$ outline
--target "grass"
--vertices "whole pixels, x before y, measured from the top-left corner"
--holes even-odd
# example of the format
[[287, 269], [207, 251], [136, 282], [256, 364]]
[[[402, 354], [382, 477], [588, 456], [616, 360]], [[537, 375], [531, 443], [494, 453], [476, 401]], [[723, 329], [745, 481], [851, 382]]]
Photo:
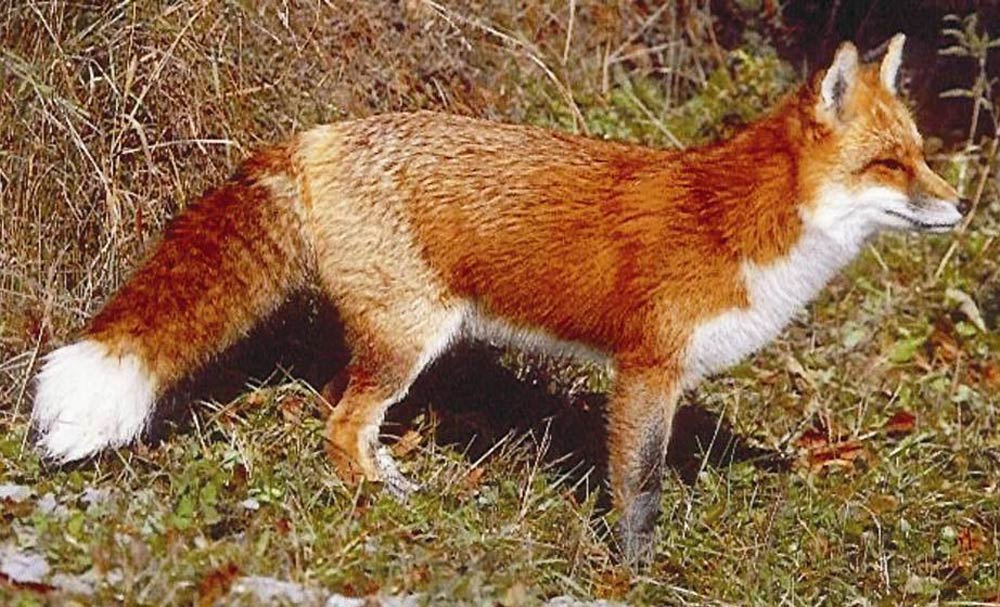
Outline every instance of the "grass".
[[[559, 595], [642, 604], [941, 604], [1000, 604], [1000, 255], [1000, 204], [987, 139], [938, 156], [936, 163], [977, 198], [977, 211], [966, 231], [942, 238], [883, 236], [764, 352], [688, 396], [664, 493], [655, 564], [639, 575], [618, 566], [603, 537], [608, 526], [600, 502], [602, 376], [592, 370], [484, 348], [462, 349], [439, 362], [386, 430], [402, 436], [394, 447], [406, 473], [426, 487], [403, 506], [368, 486], [353, 491], [340, 484], [321, 450], [322, 406], [300, 368], [199, 407], [157, 446], [123, 449], [74, 467], [47, 468], [27, 445], [30, 378], [42, 353], [67, 340], [123, 278], [170, 214], [226, 173], [248, 149], [318, 122], [382, 111], [428, 107], [670, 146], [714, 138], [759, 112], [800, 76], [762, 47], [718, 48], [702, 2], [689, 9], [642, 9], [639, 3], [612, 10], [561, 3], [331, 3], [291, 10], [265, 3], [194, 3], [98, 5], [26, 2], [0, 15], [2, 102], [0, 142], [0, 484], [25, 488], [29, 495], [0, 500], [0, 548], [42, 556], [51, 570], [35, 584], [0, 578], [2, 604], [257, 604], [229, 590], [245, 576], [264, 576], [351, 596], [415, 594], [430, 603], [534, 605]], [[315, 330], [308, 324], [294, 332], [307, 342]]]

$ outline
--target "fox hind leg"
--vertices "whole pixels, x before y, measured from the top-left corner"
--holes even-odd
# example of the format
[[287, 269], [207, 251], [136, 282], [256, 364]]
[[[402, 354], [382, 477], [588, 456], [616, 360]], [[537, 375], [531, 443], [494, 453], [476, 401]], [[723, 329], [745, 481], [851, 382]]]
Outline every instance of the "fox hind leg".
[[423, 368], [445, 349], [460, 330], [463, 315], [460, 307], [449, 308], [426, 300], [415, 302], [411, 299], [407, 308], [394, 315], [384, 308], [363, 317], [354, 317], [356, 321], [347, 327], [349, 343], [352, 348], [352, 358], [346, 370], [346, 387], [328, 419], [326, 427], [327, 451], [343, 481], [353, 485], [362, 479], [382, 482], [389, 492], [400, 499], [418, 488], [400, 473], [387, 448], [379, 444], [379, 429], [387, 409], [402, 398]]

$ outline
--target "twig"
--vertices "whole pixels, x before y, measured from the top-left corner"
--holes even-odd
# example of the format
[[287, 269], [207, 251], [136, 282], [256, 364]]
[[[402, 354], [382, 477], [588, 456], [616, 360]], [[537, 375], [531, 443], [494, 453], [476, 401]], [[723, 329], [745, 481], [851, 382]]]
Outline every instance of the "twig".
[[24, 398], [31, 376], [32, 371], [36, 363], [41, 346], [43, 331], [38, 331], [34, 346], [31, 351], [31, 356], [25, 369], [25, 373], [16, 399], [14, 405], [14, 413], [18, 413]]
[[933, 282], [936, 282], [940, 277], [951, 258], [957, 249], [957, 240], [953, 240], [945, 254], [942, 258], [933, 276]]
[[997, 133], [991, 142], [988, 154], [985, 168], [981, 171], [974, 195], [971, 201], [971, 206], [967, 214], [960, 227], [959, 232], [964, 233], [967, 229], [972, 221], [977, 211], [984, 193], [986, 185], [994, 167], [998, 150], [998, 145], [1000, 145], [1000, 133]]
[[602, 96], [607, 96], [610, 88], [610, 67], [611, 63], [610, 42], [605, 42], [602, 53], [601, 88]]
[[197, 18], [204, 14], [205, 6], [203, 5], [188, 19], [174, 38], [155, 66], [148, 80], [136, 98], [131, 110], [125, 118], [131, 122], [135, 117], [146, 97], [158, 80], [167, 63], [171, 60], [177, 47]]
[[232, 146], [242, 150], [242, 146], [236, 141], [229, 139], [195, 138], [186, 138], [177, 140], [163, 141], [152, 144], [145, 147], [132, 147], [122, 149], [119, 154], [122, 158], [139, 152], [151, 151], [164, 148], [192, 145], [216, 145], [229, 147]]
[[[986, 185], [992, 172], [1000, 143], [1000, 133], [998, 133], [991, 142], [985, 167], [980, 173], [975, 192], [971, 200], [970, 208], [957, 231], [959, 236], [965, 233], [968, 229], [976, 214], [985, 191]], [[934, 282], [939, 279], [948, 263], [958, 248], [958, 240], [953, 240], [945, 254], [942, 258], [933, 276]]]
[[[19, 392], [14, 405], [14, 411], [15, 416], [19, 412], [32, 375], [32, 371], [38, 356], [41, 346], [43, 331], [38, 331], [37, 338], [31, 354]], [[23, 455], [27, 445], [30, 433], [30, 425], [29, 431], [25, 432], [21, 442], [19, 455]]]
[[670, 41], [664, 43], [658, 44], [651, 47], [644, 47], [639, 50], [634, 51], [624, 55], [620, 55], [612, 60], [614, 62], [620, 62], [638, 58], [657, 53], [668, 49], [672, 46], [679, 44], [679, 41]]
[[575, 101], [571, 92], [559, 79], [538, 55], [537, 51], [532, 45], [494, 27], [456, 13], [432, 0], [423, 1], [451, 25], [457, 29], [456, 21], [473, 27], [489, 34], [521, 50], [528, 59], [539, 67], [557, 88], [574, 115], [575, 124], [586, 134], [590, 134], [583, 115]]
[[576, 0], [570, 0], [569, 5], [569, 17], [566, 36], [561, 60], [561, 64], [565, 67], [568, 61], [568, 57], [571, 45], [574, 29], [576, 6]]
[[647, 118], [670, 142], [676, 149], [683, 149], [684, 145], [666, 126], [642, 101], [635, 93], [633, 89], [629, 86], [628, 93], [632, 100]]
[[623, 52], [649, 28], [658, 20], [665, 10], [676, 4], [671, 0], [666, 0], [659, 8], [649, 15], [640, 27], [634, 32], [609, 55], [611, 63], [616, 61], [620, 54]]

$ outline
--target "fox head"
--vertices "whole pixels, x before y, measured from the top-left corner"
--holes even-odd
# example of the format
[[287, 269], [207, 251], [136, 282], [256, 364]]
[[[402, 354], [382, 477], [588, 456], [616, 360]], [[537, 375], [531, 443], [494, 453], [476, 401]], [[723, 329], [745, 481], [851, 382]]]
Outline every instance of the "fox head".
[[960, 220], [959, 199], [956, 190], [929, 168], [924, 158], [922, 138], [907, 107], [897, 96], [897, 79], [905, 36], [898, 33], [890, 42], [881, 64], [859, 65], [857, 51], [849, 41], [841, 45], [830, 67], [813, 81], [810, 99], [818, 128], [813, 147], [803, 169], [815, 190], [811, 205], [803, 211], [808, 221], [841, 238], [857, 242], [882, 229], [940, 232], [951, 230]]

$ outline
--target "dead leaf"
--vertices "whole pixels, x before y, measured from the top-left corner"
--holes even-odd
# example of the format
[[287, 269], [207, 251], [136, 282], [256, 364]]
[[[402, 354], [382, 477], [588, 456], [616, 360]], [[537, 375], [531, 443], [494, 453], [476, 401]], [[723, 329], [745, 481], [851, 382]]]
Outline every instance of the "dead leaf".
[[958, 531], [956, 539], [958, 551], [950, 557], [950, 566], [960, 570], [970, 570], [975, 567], [978, 554], [986, 547], [986, 541], [982, 532], [976, 528], [964, 527]]
[[634, 579], [630, 570], [626, 567], [605, 567], [598, 581], [602, 590], [607, 596], [614, 597], [623, 596], [633, 589]]
[[977, 305], [970, 295], [959, 289], [953, 288], [948, 288], [945, 293], [947, 299], [958, 304], [958, 310], [970, 320], [977, 328], [980, 332], [984, 333], [987, 331], [985, 323]]
[[830, 541], [826, 534], [821, 530], [811, 535], [811, 536], [807, 543], [811, 554], [820, 557], [826, 557], [830, 555]]
[[910, 595], [930, 596], [939, 593], [942, 584], [940, 580], [933, 576], [920, 576], [914, 573], [911, 573], [904, 585], [903, 590], [905, 594]]
[[392, 454], [398, 458], [402, 458], [415, 450], [421, 443], [423, 439], [422, 435], [418, 432], [414, 430], [408, 430], [392, 447]]
[[888, 494], [878, 494], [871, 497], [868, 502], [869, 508], [876, 513], [880, 514], [895, 511], [899, 505], [899, 501], [895, 496]]
[[[245, 401], [247, 408], [253, 408], [265, 405], [269, 398], [265, 390], [259, 389], [248, 394]], [[228, 414], [228, 410], [223, 412]]]
[[976, 553], [982, 551], [986, 544], [985, 538], [982, 532], [977, 529], [969, 527], [963, 527], [958, 534], [957, 540], [960, 551], [964, 553]]
[[297, 422], [302, 418], [302, 414], [304, 407], [304, 403], [303, 399], [293, 395], [282, 398], [279, 406], [281, 415], [285, 421], [292, 422]]
[[913, 365], [918, 369], [923, 372], [928, 373], [934, 370], [934, 368], [922, 352], [917, 352], [914, 356], [913, 361]]
[[916, 425], [916, 416], [909, 412], [905, 411], [898, 411], [887, 420], [884, 426], [884, 430], [890, 435], [905, 435], [914, 432]]
[[485, 468], [481, 467], [474, 467], [465, 476], [462, 482], [462, 488], [469, 493], [474, 493], [478, 490], [485, 472]]
[[40, 594], [47, 594], [56, 589], [48, 584], [37, 582], [22, 582], [13, 579], [0, 571], [0, 588], [7, 587], [17, 590], [22, 590], [34, 592]]
[[803, 433], [796, 441], [796, 446], [802, 449], [810, 450], [817, 449], [827, 446], [829, 442], [828, 433], [824, 430], [813, 428]]
[[988, 388], [996, 390], [996, 389], [1000, 389], [1000, 366], [993, 362], [989, 362], [981, 366], [980, 371], [980, 381]]
[[19, 503], [27, 500], [33, 495], [33, 490], [29, 487], [24, 485], [10, 484], [0, 484], [0, 502], [4, 502], [9, 501], [13, 503]]
[[524, 584], [520, 582], [515, 582], [512, 586], [508, 588], [504, 595], [503, 599], [500, 604], [511, 607], [516, 607], [529, 604], [529, 596], [528, 591]]
[[961, 348], [954, 335], [954, 326], [950, 319], [944, 317], [939, 319], [935, 322], [933, 331], [928, 339], [931, 355], [934, 360], [940, 361], [949, 364], [953, 363], [961, 354]]
[[8, 514], [15, 518], [27, 517], [35, 510], [35, 504], [29, 499], [33, 493], [31, 488], [23, 485], [7, 484], [0, 484], [0, 511]]
[[810, 388], [814, 390], [817, 388], [811, 373], [793, 356], [788, 356], [785, 361], [786, 370], [792, 375], [801, 378]]
[[404, 0], [402, 3], [403, 12], [406, 18], [414, 22], [422, 22], [432, 15], [431, 9], [426, 3], [421, 0]]
[[627, 59], [631, 63], [639, 70], [644, 71], [650, 70], [653, 66], [651, 57], [653, 53], [647, 45], [638, 42], [628, 46], [621, 56], [623, 59]]
[[230, 592], [232, 586], [234, 581], [240, 572], [240, 568], [234, 563], [230, 562], [222, 567], [211, 571], [203, 577], [199, 584], [198, 593], [198, 599], [197, 603], [198, 607], [212, 607], [217, 601]]
[[852, 440], [834, 444], [827, 448], [811, 453], [809, 457], [810, 466], [815, 471], [833, 467], [849, 468], [854, 466], [855, 461], [869, 458], [867, 450], [860, 442]]
[[232, 474], [226, 485], [227, 490], [234, 492], [242, 491], [248, 485], [248, 469], [241, 463], [234, 465]]
[[425, 564], [421, 564], [415, 566], [406, 572], [404, 578], [409, 586], [415, 586], [426, 585], [431, 578], [431, 570], [429, 566]]

